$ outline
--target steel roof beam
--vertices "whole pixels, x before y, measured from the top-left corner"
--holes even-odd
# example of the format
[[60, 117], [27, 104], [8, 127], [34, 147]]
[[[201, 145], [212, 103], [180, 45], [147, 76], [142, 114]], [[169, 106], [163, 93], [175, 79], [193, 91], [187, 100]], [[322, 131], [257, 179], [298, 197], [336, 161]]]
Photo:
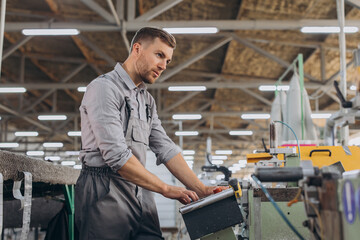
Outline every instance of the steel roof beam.
[[[196, 82], [176, 82], [156, 83], [151, 85], [147, 85], [147, 89], [166, 89], [170, 86], [200, 86], [198, 85], [204, 86], [208, 89], [248, 89], [257, 88], [261, 85], [272, 85], [276, 83], [274, 82], [261, 80], [257, 81], [255, 78], [250, 81], [224, 81], [212, 82], [206, 81], [200, 82], [202, 81]], [[28, 90], [32, 90], [36, 89], [40, 90], [49, 89], [76, 89], [79, 87], [87, 86], [88, 82], [72, 83], [65, 83], [61, 82], [57, 83], [56, 82], [52, 83], [5, 83], [1, 84], [1, 87], [24, 87]], [[321, 86], [321, 84], [305, 82], [305, 89], [316, 89]]]
[[98, 14], [110, 23], [115, 23], [115, 20], [113, 16], [107, 11], [103, 8], [97, 3], [93, 0], [81, 0], [82, 4], [83, 3], [92, 10]]
[[[63, 78], [60, 82], [62, 83], [66, 83], [68, 81], [77, 74], [83, 69], [87, 66], [87, 63], [83, 63], [75, 69], [69, 74]], [[40, 98], [27, 108], [23, 111], [26, 112], [27, 112], [31, 110], [45, 99], [55, 91], [57, 90], [53, 88], [41, 96]]]
[[160, 81], [160, 83], [167, 80], [173, 76], [189, 66], [193, 63], [197, 61], [210, 53], [223, 46], [232, 40], [232, 37], [228, 37], [223, 39], [222, 39], [209, 47], [201, 51], [188, 59], [187, 60], [168, 71], [161, 77], [157, 80], [158, 84]]
[[[168, 27], [216, 27], [220, 30], [226, 31], [233, 30], [298, 30], [302, 27], [307, 26], [331, 26], [338, 27], [338, 21], [331, 19], [305, 19], [301, 20], [206, 20], [184, 21], [152, 21], [148, 22], [142, 21], [130, 21], [126, 22], [126, 31], [136, 31], [141, 28], [144, 27], [156, 26], [161, 28]], [[97, 22], [93, 23], [65, 22], [55, 22], [51, 24], [52, 28], [75, 28], [81, 31], [118, 31], [122, 28], [114, 24], [106, 24]], [[49, 28], [48, 22], [7, 22], [5, 26], [5, 31], [8, 32], [20, 31], [25, 28]], [[346, 21], [346, 26], [360, 27], [360, 20], [349, 20]], [[108, 14], [114, 20], [113, 16], [109, 13]]]
[[154, 18], [164, 12], [168, 10], [179, 3], [183, 1], [184, 0], [168, 0], [151, 9], [145, 13], [135, 19], [135, 21], [148, 21]]
[[19, 48], [25, 44], [26, 43], [34, 37], [32, 36], [26, 36], [24, 37], [5, 50], [3, 55], [2, 57], [2, 61], [3, 61], [14, 52]]

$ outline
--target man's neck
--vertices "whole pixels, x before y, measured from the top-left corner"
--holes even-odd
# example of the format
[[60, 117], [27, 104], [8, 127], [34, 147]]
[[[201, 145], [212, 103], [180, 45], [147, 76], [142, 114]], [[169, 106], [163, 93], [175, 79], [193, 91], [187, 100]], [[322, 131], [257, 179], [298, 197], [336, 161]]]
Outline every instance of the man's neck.
[[128, 74], [134, 83], [137, 87], [141, 84], [142, 81], [138, 74], [136, 72], [133, 64], [130, 64], [128, 60], [126, 60], [123, 64], [122, 66], [123, 68]]

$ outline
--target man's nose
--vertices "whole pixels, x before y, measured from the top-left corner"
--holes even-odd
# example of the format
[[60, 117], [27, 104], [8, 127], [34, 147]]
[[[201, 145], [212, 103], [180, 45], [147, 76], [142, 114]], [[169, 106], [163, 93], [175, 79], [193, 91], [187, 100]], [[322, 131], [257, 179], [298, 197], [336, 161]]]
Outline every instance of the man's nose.
[[166, 68], [166, 61], [161, 61], [158, 65], [159, 69], [164, 71]]

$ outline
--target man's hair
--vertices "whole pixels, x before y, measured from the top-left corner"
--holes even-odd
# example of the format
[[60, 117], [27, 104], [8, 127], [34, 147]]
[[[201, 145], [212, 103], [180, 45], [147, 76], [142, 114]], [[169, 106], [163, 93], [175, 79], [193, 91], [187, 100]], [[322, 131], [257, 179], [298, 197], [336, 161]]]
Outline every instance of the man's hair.
[[158, 28], [148, 27], [144, 27], [137, 31], [134, 36], [131, 42], [130, 53], [132, 52], [133, 45], [136, 43], [141, 43], [144, 41], [148, 41], [150, 40], [151, 42], [158, 38], [172, 48], [175, 49], [176, 45], [176, 41], [174, 37], [169, 33], [163, 30]]

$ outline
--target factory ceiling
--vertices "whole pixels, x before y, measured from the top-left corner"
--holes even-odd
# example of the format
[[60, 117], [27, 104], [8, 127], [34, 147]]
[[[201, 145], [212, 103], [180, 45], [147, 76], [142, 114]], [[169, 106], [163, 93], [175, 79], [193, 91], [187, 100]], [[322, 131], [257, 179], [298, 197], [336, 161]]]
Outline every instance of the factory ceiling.
[[[261, 139], [267, 140], [269, 120], [245, 120], [240, 117], [244, 113], [270, 113], [274, 92], [262, 92], [257, 89], [262, 84], [274, 84], [300, 52], [304, 59], [305, 86], [310, 96], [312, 108], [321, 111], [335, 111], [339, 109], [339, 103], [332, 86], [332, 80], [338, 80], [340, 67], [338, 34], [306, 34], [299, 31], [302, 26], [338, 25], [336, 0], [303, 0], [299, 1], [271, 0], [151, 0], [106, 0], [35, 0], [29, 1], [7, 0], [1, 78], [1, 86], [25, 86], [28, 92], [21, 94], [0, 94], [1, 141], [25, 143], [25, 148], [42, 149], [42, 142], [64, 142], [63, 150], [76, 150], [80, 148], [79, 137], [67, 136], [68, 131], [80, 130], [79, 108], [83, 94], [77, 91], [78, 86], [84, 86], [97, 76], [111, 70], [116, 62], [122, 62], [127, 58], [129, 42], [136, 30], [144, 26], [171, 27], [196, 27], [201, 26], [218, 27], [219, 32], [215, 34], [192, 34], [176, 35], [177, 45], [171, 64], [156, 84], [149, 86], [149, 90], [156, 100], [159, 115], [170, 137], [179, 144], [179, 138], [174, 133], [181, 128], [185, 130], [199, 130], [199, 136], [183, 137], [183, 149], [200, 149], [196, 158], [203, 159], [208, 135], [212, 138], [213, 149], [232, 149], [234, 153], [233, 161], [256, 149], [262, 148]], [[81, 34], [74, 36], [24, 36], [20, 31], [25, 28], [77, 28]], [[352, 51], [358, 48], [360, 33], [346, 34], [347, 53], [346, 58], [348, 64], [347, 77], [349, 86], [358, 76], [352, 64]], [[360, 27], [360, 12], [359, 7], [345, 3], [346, 25]], [[208, 86], [205, 92], [169, 92], [168, 87], [174, 85], [200, 85]], [[175, 113], [202, 113], [202, 120], [183, 121], [181, 125], [170, 117]], [[37, 117], [44, 114], [66, 114], [67, 121], [39, 121]], [[14, 137], [14, 131], [39, 131], [39, 137]], [[253, 136], [229, 136], [229, 130], [253, 130]], [[291, 72], [284, 77], [285, 84], [291, 77]], [[348, 99], [355, 93], [349, 90]]]

